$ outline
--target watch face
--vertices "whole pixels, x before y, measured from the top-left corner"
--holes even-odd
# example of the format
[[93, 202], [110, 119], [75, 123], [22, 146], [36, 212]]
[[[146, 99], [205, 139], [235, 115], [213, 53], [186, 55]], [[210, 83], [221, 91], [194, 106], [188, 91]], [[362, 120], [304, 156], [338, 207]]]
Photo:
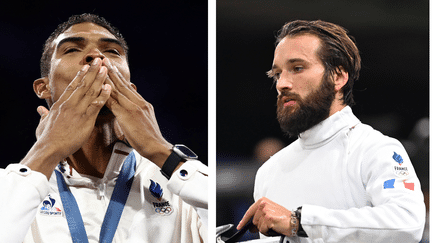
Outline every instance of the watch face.
[[175, 152], [179, 152], [183, 154], [184, 155], [183, 157], [180, 153], [179, 155], [184, 158], [191, 159], [197, 159], [198, 157], [194, 152], [184, 145], [175, 145], [174, 148], [175, 150], [179, 150]]

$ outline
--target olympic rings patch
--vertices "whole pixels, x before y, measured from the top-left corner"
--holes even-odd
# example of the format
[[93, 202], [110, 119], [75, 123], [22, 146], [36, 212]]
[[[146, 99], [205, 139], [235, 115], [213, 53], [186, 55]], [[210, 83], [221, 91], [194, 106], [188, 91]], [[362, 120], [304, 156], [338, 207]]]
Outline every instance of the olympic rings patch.
[[167, 206], [169, 207], [159, 207], [155, 208], [155, 212], [160, 214], [163, 215], [170, 215], [172, 212], [173, 211], [171, 207]]

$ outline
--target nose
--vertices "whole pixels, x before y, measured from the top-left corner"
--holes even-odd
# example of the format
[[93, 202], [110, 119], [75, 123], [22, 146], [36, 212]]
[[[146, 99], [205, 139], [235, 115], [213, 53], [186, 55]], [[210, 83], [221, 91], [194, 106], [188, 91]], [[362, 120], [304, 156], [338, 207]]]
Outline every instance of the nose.
[[293, 87], [293, 83], [292, 76], [288, 73], [290, 72], [281, 72], [279, 78], [276, 83], [276, 88], [278, 92], [281, 92], [283, 90], [291, 90]]
[[84, 56], [83, 61], [84, 65], [87, 64], [91, 64], [91, 63], [94, 59], [99, 57], [99, 58], [103, 60], [105, 57], [98, 49], [94, 49], [90, 51]]

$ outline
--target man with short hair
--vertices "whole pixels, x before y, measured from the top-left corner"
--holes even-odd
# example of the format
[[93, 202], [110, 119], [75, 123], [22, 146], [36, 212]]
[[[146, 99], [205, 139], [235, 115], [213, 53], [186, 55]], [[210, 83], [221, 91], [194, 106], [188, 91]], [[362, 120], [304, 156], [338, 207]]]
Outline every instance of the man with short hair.
[[283, 132], [298, 139], [271, 157], [257, 172], [254, 193], [255, 202], [247, 211], [237, 227], [242, 229], [251, 219], [253, 224], [263, 235], [270, 236], [276, 233], [284, 235], [284, 242], [420, 242], [425, 222], [425, 207], [419, 181], [407, 153], [399, 141], [384, 135], [359, 121], [352, 112], [351, 107], [354, 103], [352, 91], [354, 82], [359, 78], [360, 64], [359, 51], [345, 29], [337, 25], [322, 21], [303, 21], [299, 20], [285, 24], [278, 34], [272, 69], [267, 74], [275, 80], [278, 95], [277, 108], [277, 117]]
[[41, 120], [36, 132], [37, 140], [20, 164], [12, 164], [0, 172], [0, 192], [8, 197], [1, 197], [0, 204], [9, 206], [0, 208], [0, 242], [186, 242], [207, 242], [207, 167], [197, 160], [197, 156], [184, 145], [172, 145], [164, 139], [159, 129], [152, 105], [142, 98], [135, 85], [131, 83], [127, 55], [128, 48], [122, 35], [103, 18], [90, 14], [75, 15], [59, 26], [47, 40], [41, 60], [41, 77], [34, 82], [34, 90], [38, 97], [46, 100], [49, 110], [42, 106], [38, 107]]

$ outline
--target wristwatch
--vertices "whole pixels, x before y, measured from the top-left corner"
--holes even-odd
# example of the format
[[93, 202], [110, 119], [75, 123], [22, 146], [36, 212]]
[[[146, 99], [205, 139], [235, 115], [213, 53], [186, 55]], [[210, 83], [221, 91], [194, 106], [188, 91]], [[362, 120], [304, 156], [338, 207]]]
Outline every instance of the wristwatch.
[[177, 144], [172, 147], [172, 152], [165, 162], [161, 169], [161, 173], [169, 180], [171, 176], [175, 169], [178, 165], [180, 162], [184, 162], [190, 159], [197, 159], [198, 157], [193, 151], [186, 146], [181, 144]]
[[299, 222], [299, 227], [297, 231], [297, 236], [302, 237], [308, 237], [307, 233], [305, 231], [302, 226], [301, 221], [302, 210], [302, 206], [300, 206], [295, 212], [296, 215]]

